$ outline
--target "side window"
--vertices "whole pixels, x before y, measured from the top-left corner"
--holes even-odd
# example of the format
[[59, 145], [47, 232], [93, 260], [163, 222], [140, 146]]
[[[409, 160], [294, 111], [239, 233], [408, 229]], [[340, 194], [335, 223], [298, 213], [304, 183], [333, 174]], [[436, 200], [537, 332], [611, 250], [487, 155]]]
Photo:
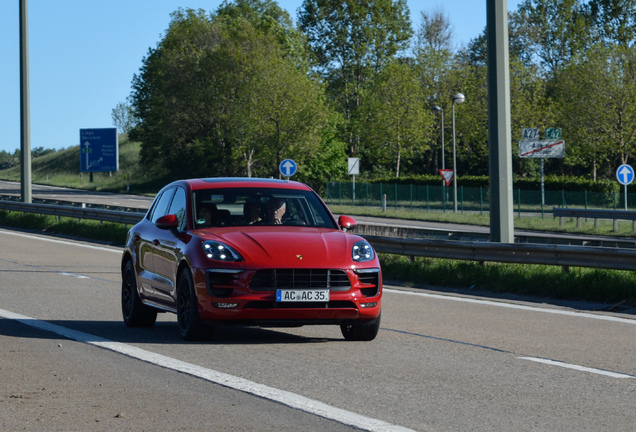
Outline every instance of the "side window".
[[169, 189], [164, 192], [159, 198], [151, 215], [150, 221], [154, 223], [158, 219], [164, 215], [169, 214], [167, 211], [173, 195], [174, 193], [174, 189]]
[[167, 214], [172, 214], [176, 215], [179, 221], [178, 229], [183, 232], [186, 228], [186, 194], [184, 189], [180, 187], [177, 187], [171, 204], [170, 209]]

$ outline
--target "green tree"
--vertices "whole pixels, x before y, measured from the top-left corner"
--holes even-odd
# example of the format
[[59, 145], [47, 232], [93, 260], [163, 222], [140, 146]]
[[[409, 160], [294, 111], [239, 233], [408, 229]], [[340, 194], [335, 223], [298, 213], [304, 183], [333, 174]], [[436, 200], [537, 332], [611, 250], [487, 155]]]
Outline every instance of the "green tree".
[[625, 47], [632, 46], [636, 39], [636, 0], [590, 0], [590, 13], [598, 32], [605, 41], [614, 42]]
[[134, 132], [135, 138], [143, 142], [141, 154], [143, 164], [163, 167], [174, 176], [245, 175], [274, 175], [277, 171], [277, 159], [315, 152], [320, 142], [320, 127], [325, 121], [327, 108], [323, 102], [323, 90], [310, 76], [309, 72], [280, 39], [281, 33], [276, 20], [264, 18], [256, 12], [244, 13], [242, 8], [260, 2], [238, 2], [237, 9], [224, 3], [219, 14], [207, 16], [204, 11], [180, 10], [175, 13], [164, 38], [145, 59], [139, 75], [135, 76], [131, 100], [140, 122]]
[[112, 111], [111, 116], [113, 121], [113, 125], [117, 127], [120, 133], [129, 133], [135, 126], [137, 121], [134, 115], [132, 107], [126, 103], [120, 102], [116, 106]]
[[395, 56], [399, 52], [407, 48], [412, 32], [409, 16], [409, 11], [405, 0], [380, 0], [372, 2], [362, 2], [354, 0], [305, 0], [299, 12], [299, 27], [306, 34], [309, 45], [316, 58], [318, 71], [327, 82], [327, 91], [344, 117], [347, 123], [347, 139], [352, 155], [356, 150], [358, 136], [354, 128], [354, 114], [362, 103], [365, 87]]
[[[424, 109], [431, 109], [435, 106], [442, 108], [445, 114], [450, 113], [450, 102], [453, 91], [457, 86], [454, 80], [455, 76], [454, 71], [456, 67], [455, 56], [452, 51], [452, 33], [450, 20], [445, 12], [438, 7], [429, 12], [421, 11], [422, 23], [417, 32], [417, 38], [414, 51], [415, 57], [415, 65], [414, 69], [419, 79], [420, 89], [424, 102]], [[440, 157], [437, 150], [441, 151], [441, 122], [435, 121], [435, 128], [430, 130], [430, 134], [424, 139], [431, 144], [432, 151], [426, 152], [427, 158], [425, 165], [427, 169], [421, 172], [437, 172]], [[445, 121], [446, 136], [450, 136], [450, 121]], [[451, 120], [447, 115], [446, 119]]]
[[364, 131], [362, 136], [366, 151], [365, 158], [387, 165], [394, 164], [395, 177], [399, 177], [402, 158], [411, 157], [416, 151], [423, 152], [429, 147], [423, 143], [426, 130], [432, 127], [433, 121], [431, 111], [425, 108], [421, 97], [417, 78], [409, 66], [403, 63], [394, 62], [387, 65], [370, 87], [369, 95], [361, 108], [363, 122], [361, 130]]
[[590, 16], [585, 6], [581, 0], [525, 0], [519, 7], [517, 13], [511, 15], [511, 21], [510, 25], [515, 35], [515, 48], [525, 47], [527, 58], [536, 59], [536, 63], [549, 78], [553, 78], [561, 68], [567, 65], [572, 58], [590, 46], [593, 41]]
[[598, 44], [577, 59], [563, 73], [568, 79], [562, 79], [559, 94], [561, 121], [567, 131], [566, 163], [571, 166], [578, 165], [591, 168], [591, 176], [596, 179], [597, 166], [604, 164], [604, 174], [610, 176], [616, 166], [628, 162], [634, 156], [636, 149], [636, 48], [629, 48], [616, 44], [610, 45]]

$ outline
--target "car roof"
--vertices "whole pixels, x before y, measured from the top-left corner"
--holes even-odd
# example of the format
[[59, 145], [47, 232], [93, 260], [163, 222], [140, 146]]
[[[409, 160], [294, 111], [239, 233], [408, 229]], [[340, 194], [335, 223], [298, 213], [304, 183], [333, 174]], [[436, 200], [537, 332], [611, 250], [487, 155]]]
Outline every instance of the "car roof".
[[196, 190], [222, 188], [235, 188], [242, 187], [269, 188], [290, 189], [311, 190], [310, 187], [300, 182], [276, 179], [237, 177], [215, 177], [213, 178], [203, 178], [182, 180], [173, 183], [179, 183], [183, 182], [188, 184], [191, 190]]

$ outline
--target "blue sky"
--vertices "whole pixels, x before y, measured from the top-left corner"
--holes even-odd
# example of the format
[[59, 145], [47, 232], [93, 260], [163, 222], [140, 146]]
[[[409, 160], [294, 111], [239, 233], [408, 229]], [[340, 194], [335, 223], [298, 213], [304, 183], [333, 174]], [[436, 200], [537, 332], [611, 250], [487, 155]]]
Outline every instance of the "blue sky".
[[[181, 0], [28, 0], [31, 125], [31, 146], [58, 149], [66, 148], [79, 144], [79, 129], [113, 127], [111, 113], [113, 108], [129, 96], [133, 75], [137, 73], [149, 48], [154, 48], [169, 25], [170, 13], [181, 7], [214, 11], [222, 1]], [[11, 152], [20, 148], [19, 39], [19, 0], [2, 0], [0, 6], [0, 150]], [[421, 11], [430, 11], [439, 6], [449, 15], [453, 27], [457, 45], [465, 44], [482, 32], [486, 24], [486, 0], [407, 0], [414, 28], [419, 27]], [[295, 19], [303, 0], [282, 0], [278, 3]], [[522, 0], [508, 0], [508, 8], [514, 11]]]

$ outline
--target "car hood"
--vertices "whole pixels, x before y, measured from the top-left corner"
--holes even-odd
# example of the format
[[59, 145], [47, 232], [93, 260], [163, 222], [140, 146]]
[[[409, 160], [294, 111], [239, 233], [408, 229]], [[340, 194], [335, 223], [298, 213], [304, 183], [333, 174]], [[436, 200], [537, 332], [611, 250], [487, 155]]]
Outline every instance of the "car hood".
[[351, 249], [353, 245], [360, 237], [336, 230], [316, 228], [292, 227], [251, 227], [240, 231], [233, 229], [217, 229], [208, 231], [204, 237], [208, 239], [217, 239], [227, 244], [237, 250], [245, 260], [245, 265], [259, 267], [298, 268], [308, 267], [335, 268], [356, 267], [351, 257]]

